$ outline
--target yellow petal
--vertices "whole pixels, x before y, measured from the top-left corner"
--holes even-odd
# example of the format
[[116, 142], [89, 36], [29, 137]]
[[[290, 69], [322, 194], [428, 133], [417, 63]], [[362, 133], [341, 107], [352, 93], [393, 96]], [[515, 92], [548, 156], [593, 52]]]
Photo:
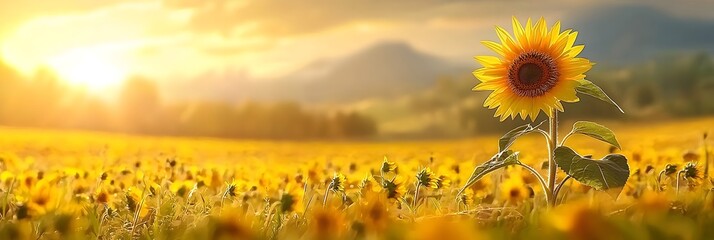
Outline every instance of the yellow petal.
[[544, 45], [543, 43], [545, 39], [544, 39], [547, 33], [546, 25], [546, 21], [542, 16], [535, 25], [534, 28], [534, 36], [535, 34], [533, 47], [539, 48], [539, 49]]
[[516, 18], [514, 15], [512, 18], [512, 25], [515, 37], [521, 44], [523, 44], [527, 42], [525, 31], [523, 27], [520, 23]]
[[533, 30], [532, 23], [530, 18], [528, 18], [525, 28], [526, 41], [521, 43], [524, 47], [525, 49], [529, 49], [532, 48], [533, 36]]
[[579, 99], [576, 94], [575, 88], [580, 84], [576, 81], [563, 81], [565, 82], [560, 82], [553, 90], [552, 88], [553, 93], [559, 100], [567, 102], [575, 102], [579, 101]]
[[502, 78], [506, 74], [506, 70], [501, 68], [481, 68], [474, 71], [473, 75], [481, 81], [484, 82], [492, 81], [498, 79]]
[[499, 38], [502, 43], [502, 47], [503, 46], [507, 47], [510, 51], [517, 51], [518, 49], [515, 44], [512, 37], [510, 35], [506, 30], [500, 27], [496, 26], [496, 31]]
[[567, 49], [571, 48], [574, 44], [578, 35], [578, 33], [577, 31], [573, 31], [568, 37], [568, 41], [566, 45], [566, 49]]
[[498, 54], [502, 56], [506, 56], [506, 52], [503, 46], [495, 42], [491, 41], [481, 41], [481, 43]]
[[471, 90], [495, 90], [500, 89], [506, 87], [505, 85], [504, 87], [504, 82], [503, 80], [501, 81], [496, 81], [482, 82], [480, 83]]
[[574, 46], [568, 50], [567, 51], [567, 57], [575, 57], [580, 54], [583, 50], [585, 46], [583, 45], [576, 45], [578, 46]]
[[553, 26], [550, 33], [549, 41], [549, 46], [551, 46], [556, 42], [558, 37], [560, 33], [561, 23], [560, 21], [557, 21]]
[[477, 61], [483, 66], [489, 68], [497, 67], [502, 65], [501, 59], [491, 56], [476, 56], [475, 59]]

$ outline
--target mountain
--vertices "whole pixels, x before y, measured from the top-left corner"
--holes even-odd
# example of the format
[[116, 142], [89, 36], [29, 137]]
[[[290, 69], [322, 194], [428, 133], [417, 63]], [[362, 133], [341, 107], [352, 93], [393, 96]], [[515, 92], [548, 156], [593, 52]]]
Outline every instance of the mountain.
[[342, 60], [323, 76], [318, 77], [296, 89], [295, 97], [308, 101], [350, 101], [376, 97], [388, 97], [424, 89], [432, 85], [440, 76], [453, 74], [462, 68], [439, 58], [420, 52], [403, 42], [386, 42], [369, 47], [363, 51]]
[[679, 52], [706, 51], [710, 53], [714, 52], [714, 23], [710, 21], [683, 18], [670, 15], [660, 10], [650, 7], [638, 5], [604, 7], [580, 13], [576, 16], [572, 16], [574, 29], [579, 31], [578, 42], [587, 45], [582, 54], [600, 64], [609, 65], [623, 64], [640, 62], [660, 55]]
[[[419, 51], [404, 42], [395, 42], [391, 41], [375, 44], [342, 59], [326, 59], [315, 61], [296, 71], [283, 77], [272, 79], [251, 80], [244, 74], [221, 73], [217, 74], [208, 74], [201, 78], [206, 81], [194, 81], [182, 86], [173, 92], [202, 99], [222, 100], [226, 101], [255, 100], [264, 100], [271, 101], [288, 100], [306, 103], [340, 103], [357, 101], [372, 98], [387, 98], [402, 95], [406, 93], [423, 90], [433, 85], [439, 77], [472, 72], [471, 66], [462, 66], [448, 61]], [[207, 92], [211, 95], [197, 95], [196, 92]], [[192, 86], [197, 83], [201, 86]]]

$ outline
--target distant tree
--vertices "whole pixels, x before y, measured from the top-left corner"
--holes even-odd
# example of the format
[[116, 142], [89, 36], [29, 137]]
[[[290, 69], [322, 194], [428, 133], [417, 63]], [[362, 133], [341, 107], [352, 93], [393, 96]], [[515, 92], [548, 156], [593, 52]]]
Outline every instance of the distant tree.
[[363, 137], [372, 135], [377, 133], [377, 126], [375, 121], [367, 117], [354, 112], [348, 113], [343, 113], [339, 112], [334, 116], [333, 121], [337, 130], [337, 137]]
[[155, 124], [155, 119], [158, 115], [161, 105], [161, 99], [156, 84], [147, 78], [137, 76], [127, 79], [124, 83], [120, 92], [119, 101], [124, 126], [126, 130], [144, 133], [150, 133]]

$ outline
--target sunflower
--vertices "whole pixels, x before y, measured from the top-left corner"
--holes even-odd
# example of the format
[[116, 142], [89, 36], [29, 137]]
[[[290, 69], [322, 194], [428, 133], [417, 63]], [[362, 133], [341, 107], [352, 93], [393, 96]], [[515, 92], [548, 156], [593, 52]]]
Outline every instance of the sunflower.
[[490, 109], [498, 108], [495, 113], [494, 117], [500, 117], [501, 122], [509, 117], [514, 118], [519, 114], [523, 120], [528, 116], [533, 120], [537, 118], [541, 110], [551, 117], [554, 108], [562, 112], [563, 108], [561, 101], [568, 102], [577, 102], [576, 89], [580, 84], [579, 80], [584, 80], [585, 74], [594, 65], [588, 59], [575, 57], [583, 50], [584, 45], [574, 45], [578, 32], [570, 30], [560, 31], [560, 22], [556, 22], [549, 31], [543, 18], [533, 25], [529, 19], [524, 28], [514, 16], [512, 22], [514, 33], [514, 38], [504, 29], [500, 27], [496, 27], [497, 34], [501, 42], [481, 41], [485, 46], [497, 53], [501, 57], [489, 56], [478, 56], [474, 58], [484, 67], [474, 71], [474, 75], [482, 82], [473, 89], [492, 91], [485, 101], [484, 106]]
[[530, 196], [530, 192], [521, 178], [515, 177], [513, 178], [509, 178], [504, 181], [499, 188], [500, 188], [501, 192], [501, 196], [507, 203], [514, 204], [522, 202]]
[[331, 190], [337, 192], [344, 192], [347, 179], [346, 178], [343, 174], [339, 173], [334, 173], [332, 178], [330, 179], [329, 190]]
[[340, 214], [341, 212], [334, 208], [317, 208], [311, 212], [311, 224], [308, 224], [309, 227], [308, 234], [312, 239], [340, 239], [342, 234], [346, 228], [345, 225], [344, 215]]
[[304, 212], [303, 200], [304, 194], [303, 189], [299, 186], [295, 184], [289, 183], [291, 184], [286, 185], [285, 189], [281, 190], [279, 194], [279, 204], [281, 212], [287, 213], [290, 212], [295, 212], [300, 213]]
[[402, 197], [406, 192], [406, 188], [404, 185], [404, 181], [400, 176], [396, 176], [391, 180], [387, 180], [383, 182], [382, 186], [383, 190], [386, 194], [388, 199], [398, 199]]
[[417, 184], [428, 188], [432, 188], [434, 189], [438, 188], [438, 177], [436, 174], [432, 172], [430, 168], [427, 167], [422, 169], [416, 174]]

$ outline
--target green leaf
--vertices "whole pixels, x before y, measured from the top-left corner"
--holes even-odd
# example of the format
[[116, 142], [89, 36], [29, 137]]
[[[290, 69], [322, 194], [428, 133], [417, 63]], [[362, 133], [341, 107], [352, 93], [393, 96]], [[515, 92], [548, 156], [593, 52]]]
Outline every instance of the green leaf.
[[616, 138], [615, 134], [611, 130], [604, 126], [593, 122], [585, 121], [579, 121], [574, 124], [572, 129], [571, 134], [581, 134], [586, 135], [599, 140], [610, 144], [620, 149], [622, 148]]
[[494, 171], [498, 169], [506, 166], [520, 163], [518, 159], [519, 152], [508, 151], [500, 152], [493, 156], [491, 159], [476, 167], [467, 181], [465, 185], [456, 195], [461, 195], [466, 189], [475, 183], [487, 174]]
[[578, 155], [575, 151], [567, 147], [562, 146], [554, 149], [555, 159], [558, 166], [570, 176], [580, 182], [597, 190], [616, 190], [607, 192], [616, 198], [619, 194], [629, 178], [630, 172], [627, 160], [623, 155], [617, 154], [611, 154], [606, 156], [601, 160], [595, 160]]
[[537, 125], [533, 126], [530, 124], [523, 125], [516, 128], [503, 135], [499, 140], [499, 153], [501, 153], [507, 150], [513, 143], [517, 138], [523, 135], [527, 134], [536, 130], [541, 125], [546, 121], [543, 121]]
[[590, 81], [588, 80], [582, 79], [577, 81], [581, 84], [575, 88], [577, 92], [589, 95], [598, 99], [604, 101], [613, 105], [617, 107], [620, 112], [624, 113], [624, 112], [620, 106], [616, 103], [599, 87]]

